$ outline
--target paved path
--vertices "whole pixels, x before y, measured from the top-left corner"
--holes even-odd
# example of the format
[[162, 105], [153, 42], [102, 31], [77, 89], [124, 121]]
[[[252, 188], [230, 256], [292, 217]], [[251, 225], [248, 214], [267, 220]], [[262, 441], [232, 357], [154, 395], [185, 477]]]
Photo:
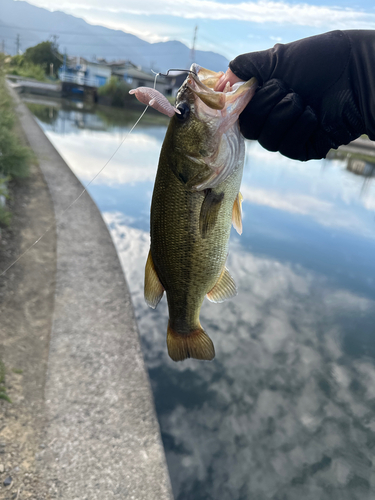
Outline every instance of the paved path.
[[109, 500], [114, 499], [159, 500], [172, 498], [170, 483], [149, 381], [144, 364], [130, 296], [112, 240], [96, 206], [86, 192], [60, 219], [60, 215], [83, 190], [81, 184], [43, 133], [19, 98], [14, 96], [18, 103], [17, 110], [28, 141], [36, 154], [51, 195], [57, 221], [57, 260], [56, 283], [45, 394], [46, 410], [45, 448], [40, 457], [53, 497], [65, 500]]

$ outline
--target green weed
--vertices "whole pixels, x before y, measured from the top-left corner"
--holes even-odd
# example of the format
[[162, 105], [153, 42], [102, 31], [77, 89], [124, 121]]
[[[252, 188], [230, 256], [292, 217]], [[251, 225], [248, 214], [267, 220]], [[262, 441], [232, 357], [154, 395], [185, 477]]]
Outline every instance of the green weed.
[[1, 360], [0, 363], [0, 399], [3, 399], [9, 402], [10, 403], [12, 403], [11, 399], [9, 397], [6, 393], [5, 382], [5, 367], [3, 362]]

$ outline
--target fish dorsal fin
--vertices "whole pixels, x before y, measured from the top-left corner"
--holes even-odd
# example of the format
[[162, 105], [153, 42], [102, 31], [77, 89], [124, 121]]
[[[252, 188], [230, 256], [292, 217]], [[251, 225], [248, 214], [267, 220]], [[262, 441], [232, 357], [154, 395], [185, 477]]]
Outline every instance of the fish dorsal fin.
[[167, 341], [168, 353], [173, 361], [183, 361], [184, 359], [191, 358], [202, 360], [212, 360], [215, 356], [215, 350], [212, 341], [199, 324], [197, 329], [185, 334], [180, 334], [171, 328], [170, 324], [168, 324], [167, 337]]
[[161, 283], [156, 272], [150, 250], [148, 256], [145, 268], [145, 274], [144, 295], [146, 303], [152, 308], [155, 309], [162, 297], [164, 290], [164, 288]]
[[226, 267], [224, 267], [223, 271], [219, 279], [211, 291], [207, 294], [207, 298], [212, 302], [219, 303], [224, 301], [237, 295], [237, 291], [235, 283], [232, 277]]
[[205, 198], [202, 204], [200, 215], [199, 224], [200, 232], [203, 238], [205, 238], [212, 228], [215, 226], [222, 201], [224, 197], [224, 193], [216, 193], [211, 190], [207, 188]]
[[235, 200], [233, 205], [232, 218], [232, 223], [234, 227], [240, 236], [242, 233], [242, 209], [241, 204], [242, 206], [243, 197], [240, 192], [239, 192]]

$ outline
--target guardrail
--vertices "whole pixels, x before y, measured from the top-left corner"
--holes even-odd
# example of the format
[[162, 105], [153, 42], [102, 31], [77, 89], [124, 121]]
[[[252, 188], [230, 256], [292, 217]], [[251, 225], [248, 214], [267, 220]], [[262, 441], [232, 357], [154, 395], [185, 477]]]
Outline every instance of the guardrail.
[[72, 83], [93, 87], [99, 87], [98, 82], [96, 78], [94, 77], [87, 77], [80, 75], [69, 73], [68, 73], [63, 72], [59, 74], [59, 78], [61, 82]]

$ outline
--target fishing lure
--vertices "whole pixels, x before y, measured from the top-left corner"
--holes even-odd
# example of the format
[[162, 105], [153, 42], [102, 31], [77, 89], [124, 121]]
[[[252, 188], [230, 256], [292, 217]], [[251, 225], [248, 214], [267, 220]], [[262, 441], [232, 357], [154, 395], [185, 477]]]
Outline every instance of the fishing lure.
[[144, 104], [149, 106], [166, 115], [170, 117], [174, 116], [175, 113], [180, 114], [180, 110], [172, 106], [165, 96], [155, 89], [147, 87], [139, 87], [136, 89], [129, 90], [129, 94], [134, 94], [137, 99]]

